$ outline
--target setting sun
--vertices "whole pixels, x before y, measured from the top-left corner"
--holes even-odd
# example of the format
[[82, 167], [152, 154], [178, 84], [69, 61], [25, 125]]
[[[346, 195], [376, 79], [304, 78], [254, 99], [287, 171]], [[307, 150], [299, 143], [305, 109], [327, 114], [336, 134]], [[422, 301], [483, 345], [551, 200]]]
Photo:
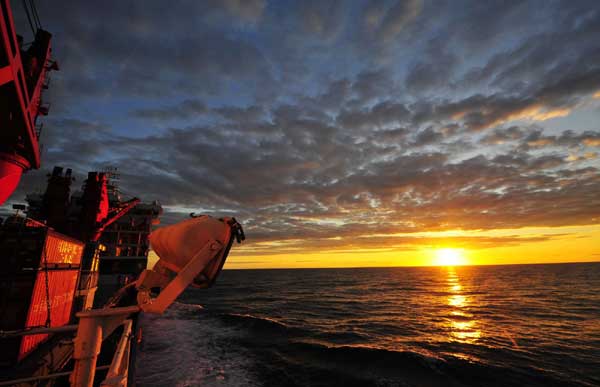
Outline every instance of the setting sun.
[[466, 262], [462, 249], [450, 248], [442, 248], [435, 251], [435, 260], [434, 264], [438, 266], [451, 266], [464, 265]]

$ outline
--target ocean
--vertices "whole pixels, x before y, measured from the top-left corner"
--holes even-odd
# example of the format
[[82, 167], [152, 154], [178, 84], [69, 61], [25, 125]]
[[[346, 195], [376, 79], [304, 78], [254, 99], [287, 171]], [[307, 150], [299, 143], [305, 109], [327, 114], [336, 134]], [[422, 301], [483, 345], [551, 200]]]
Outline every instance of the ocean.
[[274, 270], [224, 270], [212, 289], [189, 290], [162, 316], [143, 316], [143, 338], [137, 364], [137, 383], [141, 386], [494, 386], [600, 386], [600, 263], [575, 264], [443, 267]]

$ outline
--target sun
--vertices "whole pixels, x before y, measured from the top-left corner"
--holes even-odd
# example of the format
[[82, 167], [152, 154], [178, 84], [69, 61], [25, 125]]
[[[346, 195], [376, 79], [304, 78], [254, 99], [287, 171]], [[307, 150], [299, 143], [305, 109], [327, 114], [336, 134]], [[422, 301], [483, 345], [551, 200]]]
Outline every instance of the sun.
[[466, 262], [462, 249], [450, 248], [440, 248], [435, 250], [435, 260], [434, 264], [437, 266], [453, 266], [464, 265]]

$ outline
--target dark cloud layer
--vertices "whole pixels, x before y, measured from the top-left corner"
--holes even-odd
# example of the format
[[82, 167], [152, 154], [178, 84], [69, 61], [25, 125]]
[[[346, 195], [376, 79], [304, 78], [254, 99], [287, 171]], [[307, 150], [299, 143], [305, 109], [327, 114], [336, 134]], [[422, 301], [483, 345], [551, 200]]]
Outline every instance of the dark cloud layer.
[[[74, 168], [80, 173], [109, 164], [121, 168], [123, 189], [149, 200], [158, 199], [166, 206], [165, 222], [174, 222], [192, 211], [239, 216], [253, 242], [288, 240], [284, 252], [309, 246], [320, 250], [385, 246], [398, 249], [410, 244], [431, 243], [427, 238], [368, 238], [364, 235], [455, 229], [487, 229], [600, 223], [600, 127], [600, 48], [600, 6], [596, 1], [560, 2], [425, 2], [403, 1], [312, 2], [218, 1], [173, 4], [169, 2], [116, 2], [100, 6], [80, 2], [48, 3], [39, 6], [47, 28], [55, 33], [55, 54], [63, 65], [49, 96], [56, 107], [46, 123], [44, 160], [45, 170], [56, 164]], [[42, 171], [28, 174], [20, 193], [42, 185]], [[485, 238], [455, 242], [484, 247], [503, 241]], [[564, 124], [548, 127], [551, 118], [564, 117]], [[507, 244], [523, 241], [516, 235], [502, 239]]]

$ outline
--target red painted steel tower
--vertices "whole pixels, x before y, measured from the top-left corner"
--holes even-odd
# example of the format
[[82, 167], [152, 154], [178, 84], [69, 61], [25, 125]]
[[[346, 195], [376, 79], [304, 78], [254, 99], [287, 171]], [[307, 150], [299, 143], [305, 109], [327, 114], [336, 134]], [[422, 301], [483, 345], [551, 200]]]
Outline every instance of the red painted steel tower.
[[23, 44], [22, 38], [15, 33], [12, 13], [8, 0], [0, 0], [0, 32], [1, 36], [0, 51], [0, 205], [4, 203], [16, 188], [24, 171], [40, 168], [40, 152], [39, 145], [40, 127], [36, 126], [36, 121], [39, 114], [46, 115], [49, 109], [41, 104], [41, 94], [43, 89], [47, 88], [46, 77], [49, 70], [58, 70], [57, 64], [51, 60], [51, 34], [39, 28], [35, 34], [35, 39], [26, 49]]

